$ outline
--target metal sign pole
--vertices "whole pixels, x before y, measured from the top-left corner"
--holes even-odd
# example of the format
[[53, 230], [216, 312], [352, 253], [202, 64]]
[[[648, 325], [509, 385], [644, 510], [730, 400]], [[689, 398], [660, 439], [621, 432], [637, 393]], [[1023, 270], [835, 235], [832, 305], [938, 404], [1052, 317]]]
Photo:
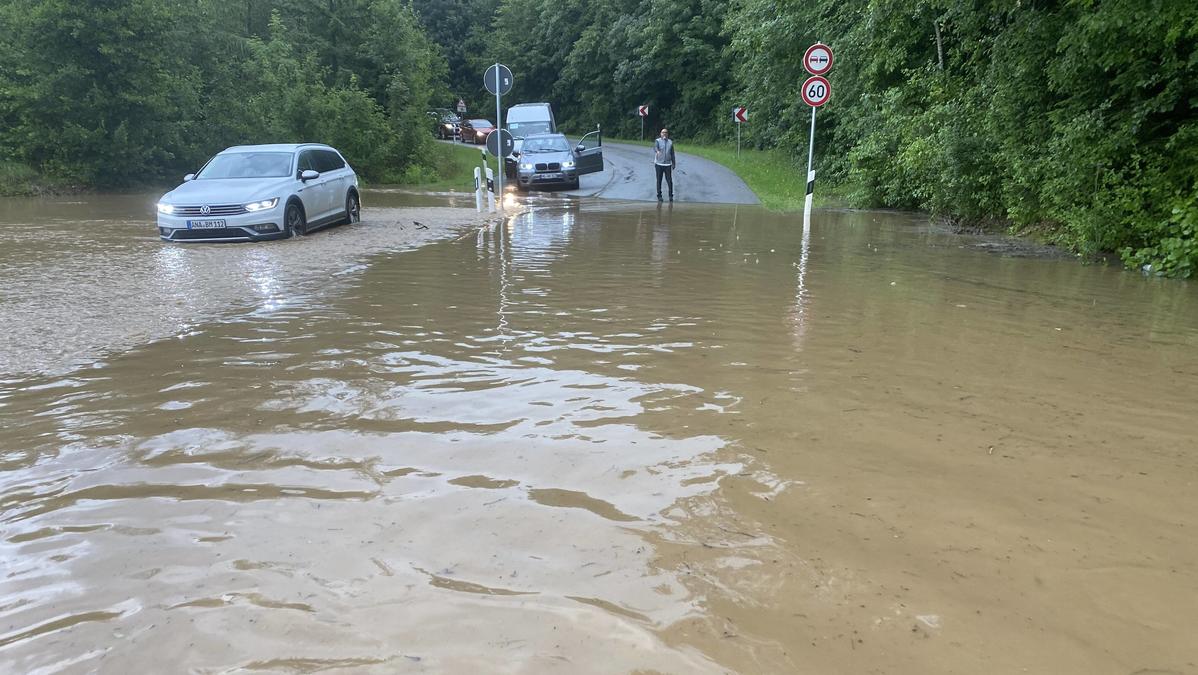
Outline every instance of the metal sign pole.
[[809, 222], [813, 199], [813, 194], [815, 175], [813, 168], [814, 138], [817, 107], [812, 106], [811, 124], [809, 138], [809, 150], [806, 191], [804, 213], [804, 221], [805, 225]]
[[[502, 129], [501, 116], [501, 81], [500, 72], [499, 68], [500, 64], [496, 62], [494, 67], [496, 72], [496, 124], [494, 133], [499, 133]], [[500, 210], [502, 210], [503, 184], [504, 167], [505, 158], [496, 153], [498, 167], [497, 184], [497, 191], [496, 195], [499, 203]]]
[[812, 76], [804, 82], [801, 91], [802, 99], [812, 108], [809, 138], [809, 150], [807, 179], [804, 212], [805, 235], [810, 223], [810, 214], [812, 209], [815, 174], [813, 167], [814, 145], [814, 137], [816, 125], [816, 109], [827, 102], [831, 92], [831, 86], [827, 79], [822, 76], [832, 68], [833, 56], [831, 48], [821, 42], [817, 42], [806, 50], [803, 59], [804, 67]]
[[643, 143], [644, 133], [644, 123], [645, 117], [644, 115], [640, 115], [641, 126], [640, 139]]
[[740, 159], [741, 139], [741, 125], [739, 121], [736, 123], [737, 131], [737, 158]]

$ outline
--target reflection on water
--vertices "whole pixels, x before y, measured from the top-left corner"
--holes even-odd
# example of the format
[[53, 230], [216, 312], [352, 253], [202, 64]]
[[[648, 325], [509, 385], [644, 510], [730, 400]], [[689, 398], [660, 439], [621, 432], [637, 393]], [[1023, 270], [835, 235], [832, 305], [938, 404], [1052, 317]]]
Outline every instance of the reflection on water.
[[368, 206], [377, 207], [399, 208], [404, 207], [444, 207], [470, 209], [475, 208], [474, 192], [456, 191], [434, 192], [417, 191], [399, 187], [376, 187], [366, 191], [363, 199]]
[[[238, 252], [238, 284], [252, 301], [91, 367], [59, 375], [9, 376], [0, 383], [0, 555], [9, 571], [0, 583], [0, 671], [150, 672], [168, 659], [194, 671], [511, 672], [1133, 672], [1138, 669], [1185, 671], [1196, 658], [1188, 620], [1198, 594], [1192, 422], [1198, 397], [1198, 303], [1192, 288], [1052, 259], [997, 256], [975, 239], [944, 236], [912, 217], [862, 212], [818, 213], [812, 224], [746, 207], [651, 206], [562, 200], [468, 236], [405, 253], [379, 247], [370, 257], [336, 256], [337, 238], [309, 238], [303, 257], [264, 247]], [[154, 247], [137, 261], [170, 284], [213, 283], [229, 267], [220, 250]]]

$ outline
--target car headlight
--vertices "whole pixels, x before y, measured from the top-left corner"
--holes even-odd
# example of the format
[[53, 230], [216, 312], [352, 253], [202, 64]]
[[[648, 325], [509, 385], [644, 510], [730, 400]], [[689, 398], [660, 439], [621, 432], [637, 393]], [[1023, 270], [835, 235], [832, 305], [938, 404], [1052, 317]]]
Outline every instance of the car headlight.
[[174, 213], [175, 209], [173, 205], [160, 202], [156, 204], [158, 213], [165, 214], [169, 215]]
[[248, 212], [254, 212], [271, 209], [275, 207], [280, 199], [277, 198], [276, 198], [245, 204], [244, 207]]
[[572, 160], [562, 161], [561, 166], [563, 168], [572, 168], [575, 166], [575, 162]]
[[531, 163], [522, 163], [519, 165], [521, 170], [532, 170], [535, 166]]

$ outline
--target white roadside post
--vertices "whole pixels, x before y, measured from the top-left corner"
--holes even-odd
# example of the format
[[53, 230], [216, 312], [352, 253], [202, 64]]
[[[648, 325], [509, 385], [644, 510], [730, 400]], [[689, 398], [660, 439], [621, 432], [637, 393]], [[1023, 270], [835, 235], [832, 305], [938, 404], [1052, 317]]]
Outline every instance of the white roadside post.
[[496, 211], [496, 196], [491, 187], [495, 185], [494, 178], [494, 171], [489, 165], [485, 169], [485, 173], [487, 185], [488, 203], [488, 210], [492, 212]]
[[813, 75], [805, 81], [801, 89], [801, 95], [805, 103], [811, 106], [811, 125], [809, 135], [809, 150], [804, 213], [804, 228], [809, 227], [813, 198], [815, 175], [813, 165], [816, 110], [827, 102], [831, 92], [830, 83], [822, 75], [831, 69], [833, 61], [831, 48], [821, 43], [817, 43], [806, 50], [804, 57], [804, 68]]
[[481, 167], [474, 167], [474, 190], [476, 206], [476, 211], [481, 212], [482, 210], [482, 195], [481, 172]]

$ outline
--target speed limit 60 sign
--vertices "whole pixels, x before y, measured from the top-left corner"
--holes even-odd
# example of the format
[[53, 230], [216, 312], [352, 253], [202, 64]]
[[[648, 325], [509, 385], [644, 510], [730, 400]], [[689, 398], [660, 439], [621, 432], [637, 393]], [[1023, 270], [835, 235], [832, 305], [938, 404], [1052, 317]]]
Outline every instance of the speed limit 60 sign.
[[801, 94], [805, 103], [813, 107], [819, 107], [826, 103], [830, 96], [830, 85], [827, 79], [821, 76], [813, 76], [806, 80], [802, 86]]

